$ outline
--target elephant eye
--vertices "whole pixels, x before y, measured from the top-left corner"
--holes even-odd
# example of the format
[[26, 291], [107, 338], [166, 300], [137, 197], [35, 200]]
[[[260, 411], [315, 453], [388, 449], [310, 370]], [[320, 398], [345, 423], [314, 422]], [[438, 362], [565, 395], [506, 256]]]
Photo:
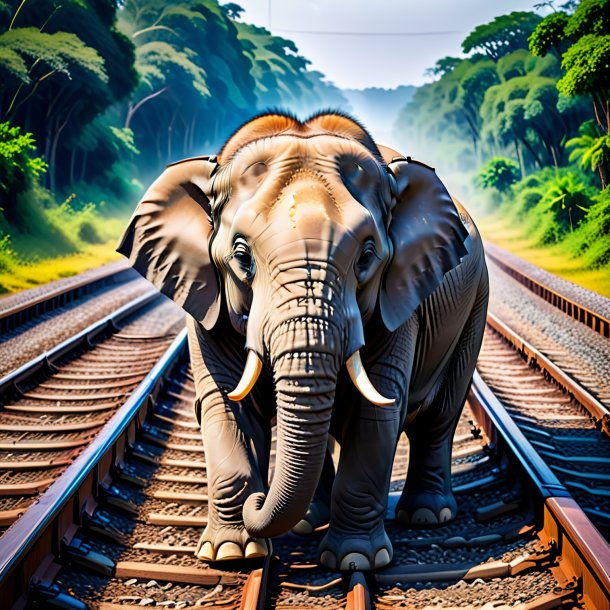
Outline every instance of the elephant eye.
[[365, 168], [353, 159], [345, 158], [340, 161], [339, 168], [339, 173], [344, 184], [352, 196], [360, 202], [371, 181], [370, 175]]
[[251, 281], [254, 276], [255, 269], [254, 260], [249, 246], [243, 237], [237, 237], [234, 243], [232, 255], [232, 259], [236, 262], [239, 269], [245, 276], [246, 280]]
[[349, 180], [353, 181], [357, 181], [361, 177], [364, 172], [364, 168], [356, 162], [352, 160], [343, 160], [340, 165], [340, 172], [343, 178]]
[[240, 185], [246, 189], [256, 189], [262, 184], [265, 179], [267, 173], [268, 167], [266, 163], [261, 161], [250, 164], [241, 174], [239, 178]]
[[265, 173], [267, 169], [267, 165], [264, 161], [261, 161], [250, 164], [242, 173], [242, 175], [248, 173], [255, 177], [258, 177]]
[[357, 279], [360, 283], [362, 283], [369, 279], [370, 273], [374, 266], [375, 262], [379, 260], [376, 251], [375, 246], [373, 241], [369, 239], [364, 245], [360, 255], [355, 265], [355, 271]]

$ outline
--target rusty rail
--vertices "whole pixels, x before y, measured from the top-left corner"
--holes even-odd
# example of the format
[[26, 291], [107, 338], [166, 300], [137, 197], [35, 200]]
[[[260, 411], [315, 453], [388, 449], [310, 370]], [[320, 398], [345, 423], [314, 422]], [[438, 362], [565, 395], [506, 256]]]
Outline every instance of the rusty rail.
[[547, 377], [551, 378], [557, 383], [588, 411], [595, 423], [596, 427], [610, 437], [610, 411], [575, 380], [568, 375], [543, 354], [492, 313], [488, 313], [487, 324], [495, 331], [503, 337], [527, 360], [528, 364], [543, 371]]
[[81, 503], [88, 496], [96, 496], [96, 487], [102, 482], [113, 465], [121, 462], [122, 454], [144, 419], [149, 403], [160, 389], [160, 385], [186, 347], [186, 330], [182, 330], [163, 356], [130, 397], [105, 426], [102, 432], [23, 516], [18, 523], [4, 534], [0, 552], [0, 595], [10, 608], [24, 592], [22, 586], [41, 578], [41, 569], [48, 569], [53, 562], [54, 552], [61, 547], [62, 541], [74, 534], [73, 518], [82, 518], [83, 510]]
[[534, 484], [533, 489], [544, 499], [544, 518], [541, 540], [557, 545], [561, 570], [568, 576], [579, 580], [583, 597], [586, 601], [585, 608], [610, 608], [610, 546], [568, 492], [542, 460], [529, 442], [518, 429], [500, 402], [481, 378], [475, 371], [469, 401], [479, 421], [494, 444], [502, 443], [513, 455]]

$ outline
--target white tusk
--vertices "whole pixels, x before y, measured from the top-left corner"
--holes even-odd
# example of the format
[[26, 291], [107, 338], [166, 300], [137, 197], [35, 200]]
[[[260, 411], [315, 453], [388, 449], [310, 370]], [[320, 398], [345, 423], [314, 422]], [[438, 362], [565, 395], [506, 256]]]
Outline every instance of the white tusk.
[[258, 355], [254, 351], [249, 350], [243, 374], [237, 386], [232, 392], [228, 393], [228, 398], [234, 401], [238, 401], [246, 397], [253, 387], [257, 380], [262, 369], [262, 362]]
[[355, 386], [368, 401], [378, 406], [389, 406], [395, 404], [395, 399], [387, 398], [383, 396], [375, 389], [367, 375], [362, 363], [359, 351], [355, 351], [346, 361], [346, 366], [350, 377]]

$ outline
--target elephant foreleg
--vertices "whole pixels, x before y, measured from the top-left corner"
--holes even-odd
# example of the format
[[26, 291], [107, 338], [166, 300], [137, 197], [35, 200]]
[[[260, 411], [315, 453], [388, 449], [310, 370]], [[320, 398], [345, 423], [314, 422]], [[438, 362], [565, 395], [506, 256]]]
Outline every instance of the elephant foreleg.
[[385, 531], [384, 524], [391, 473], [397, 440], [403, 423], [413, 341], [416, 334], [415, 325], [405, 325], [387, 339], [377, 353], [373, 353], [374, 345], [368, 355], [369, 362], [375, 362], [366, 370], [373, 384], [383, 395], [396, 399], [394, 406], [377, 407], [354, 393], [350, 394], [350, 412], [341, 436], [341, 450], [338, 468], [332, 492], [330, 527], [320, 546], [320, 562], [331, 569], [350, 570], [365, 570], [383, 567], [391, 561], [393, 552], [391, 543]]
[[257, 557], [267, 554], [267, 546], [264, 540], [253, 540], [245, 530], [242, 514], [243, 503], [251, 493], [264, 491], [263, 474], [267, 472], [268, 448], [268, 434], [262, 418], [254, 409], [229, 400], [226, 396], [226, 389], [234, 386], [239, 378], [239, 365], [233, 373], [219, 355], [220, 346], [215, 345], [213, 337], [204, 337], [194, 322], [189, 321], [189, 340], [192, 366], [195, 382], [206, 461], [208, 485], [208, 523], [200, 539], [196, 553], [198, 557], [208, 561]]

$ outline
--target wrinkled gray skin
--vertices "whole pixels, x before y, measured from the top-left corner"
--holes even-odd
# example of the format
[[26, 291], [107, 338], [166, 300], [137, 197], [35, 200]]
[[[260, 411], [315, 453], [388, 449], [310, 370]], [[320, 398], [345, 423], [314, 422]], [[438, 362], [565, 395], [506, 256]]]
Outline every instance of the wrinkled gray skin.
[[[189, 340], [207, 465], [210, 521], [202, 536], [197, 555], [209, 561], [266, 554], [265, 539], [292, 529], [304, 534], [330, 520], [330, 527], [320, 546], [320, 563], [339, 570], [379, 568], [391, 561], [393, 551], [383, 524], [395, 447], [402, 429], [410, 439], [410, 467], [396, 516], [407, 525], [437, 524], [454, 518], [457, 507], [451, 491], [450, 458], [453, 433], [464, 402], [482, 338], [487, 307], [488, 281], [480, 237], [468, 214], [451, 199], [432, 169], [380, 146], [352, 119], [336, 114], [316, 115], [304, 124], [281, 114], [258, 116], [235, 133], [217, 158], [203, 157], [172, 164], [150, 188], [139, 205], [119, 248], [140, 272], [188, 311]], [[373, 387], [396, 404], [378, 407], [362, 397], [346, 373], [345, 362], [358, 349]], [[247, 397], [235, 403], [226, 396], [239, 383], [249, 349], [265, 363], [259, 379]], [[267, 486], [271, 421], [276, 416], [278, 441], [275, 475]], [[336, 477], [326, 450], [329, 432], [342, 446]]]

